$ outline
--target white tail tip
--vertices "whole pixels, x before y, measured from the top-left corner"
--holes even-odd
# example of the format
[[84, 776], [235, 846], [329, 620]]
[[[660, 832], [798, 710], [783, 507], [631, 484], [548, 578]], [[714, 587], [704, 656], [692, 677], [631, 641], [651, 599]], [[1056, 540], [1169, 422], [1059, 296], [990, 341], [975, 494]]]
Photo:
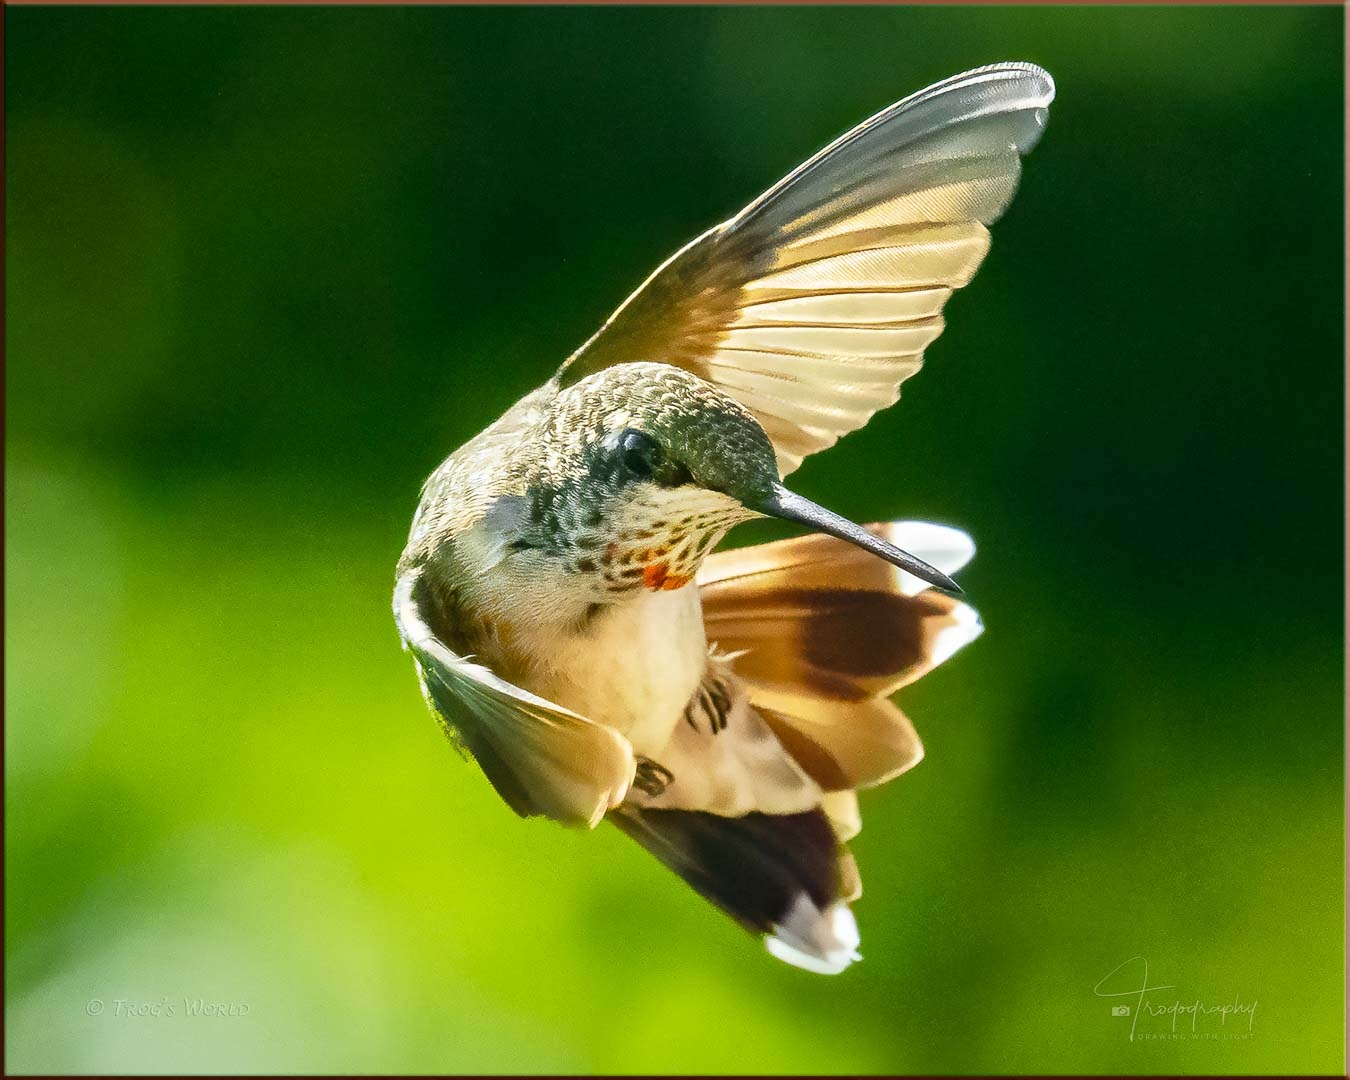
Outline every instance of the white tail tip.
[[845, 903], [837, 903], [822, 913], [806, 893], [800, 893], [782, 923], [774, 925], [774, 934], [765, 939], [766, 949], [775, 957], [802, 969], [821, 974], [838, 974], [862, 957], [857, 951], [860, 938], [855, 919]]

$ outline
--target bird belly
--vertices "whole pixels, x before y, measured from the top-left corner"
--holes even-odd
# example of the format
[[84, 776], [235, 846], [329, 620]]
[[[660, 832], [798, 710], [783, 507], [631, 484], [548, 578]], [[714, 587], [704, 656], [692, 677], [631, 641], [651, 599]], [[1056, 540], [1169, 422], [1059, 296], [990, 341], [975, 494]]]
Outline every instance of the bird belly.
[[668, 591], [641, 591], [600, 611], [573, 632], [559, 636], [532, 675], [530, 690], [626, 735], [637, 755], [652, 754], [665, 745], [699, 684], [707, 665], [708, 651], [698, 590], [688, 586]]
[[537, 568], [531, 568], [536, 587], [498, 590], [493, 632], [479, 635], [473, 648], [476, 658], [522, 688], [627, 737], [639, 766], [627, 800], [649, 809], [696, 810], [734, 817], [753, 811], [782, 814], [803, 812], [820, 804], [822, 792], [785, 749], [750, 702], [747, 688], [726, 660], [710, 655], [699, 588], [692, 584], [673, 589], [634, 589], [601, 603], [583, 579], [559, 576], [551, 589], [539, 590]]

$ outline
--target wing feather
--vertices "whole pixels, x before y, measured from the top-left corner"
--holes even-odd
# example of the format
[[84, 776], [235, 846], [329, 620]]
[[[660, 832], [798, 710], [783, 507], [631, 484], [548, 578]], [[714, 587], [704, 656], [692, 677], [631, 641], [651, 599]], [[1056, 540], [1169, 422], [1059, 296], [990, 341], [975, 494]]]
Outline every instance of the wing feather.
[[880, 112], [822, 150], [728, 221], [701, 236], [666, 261], [559, 371], [563, 386], [616, 363], [656, 360], [685, 368], [717, 384], [753, 411], [773, 441], [782, 475], [897, 400], [900, 384], [920, 368], [923, 352], [943, 330], [942, 309], [953, 290], [969, 282], [989, 248], [988, 230], [1012, 199], [1020, 173], [1020, 158], [1038, 142], [1055, 89], [1049, 74], [1032, 65], [1007, 62], [947, 79]]
[[542, 815], [564, 823], [593, 826], [625, 797], [636, 768], [630, 744], [620, 734], [526, 691], [451, 650], [431, 628], [424, 613], [417, 572], [400, 577], [395, 594], [395, 616], [407, 649], [413, 654], [427, 700], [451, 736], [471, 753], [503, 799], [521, 816]]

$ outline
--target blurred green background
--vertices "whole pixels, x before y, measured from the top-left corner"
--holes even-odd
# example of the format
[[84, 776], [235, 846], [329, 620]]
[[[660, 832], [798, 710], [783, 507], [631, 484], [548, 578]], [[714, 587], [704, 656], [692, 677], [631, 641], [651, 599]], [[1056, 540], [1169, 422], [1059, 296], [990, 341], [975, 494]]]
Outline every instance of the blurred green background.
[[[7, 10], [6, 15], [6, 992], [9, 1071], [162, 1071], [1343, 1072], [1342, 10], [1332, 8], [874, 8]], [[443, 456], [548, 374], [661, 259], [858, 120], [938, 78], [996, 59], [1033, 59], [1054, 72], [1060, 96], [984, 270], [948, 307], [949, 327], [900, 405], [801, 470], [797, 487], [856, 518], [922, 517], [968, 528], [982, 549], [962, 580], [989, 628], [981, 641], [901, 697], [926, 740], [927, 761], [900, 782], [863, 796], [863, 964], [832, 980], [782, 966], [610, 826], [585, 835], [514, 818], [427, 715], [389, 614], [392, 573], [422, 481]], [[1184, 1001], [1257, 1003], [1249, 1039], [1158, 1039], [1170, 1021], [1117, 1019], [1093, 986], [1136, 955]], [[184, 998], [229, 1003], [246, 1016], [185, 1016]]]

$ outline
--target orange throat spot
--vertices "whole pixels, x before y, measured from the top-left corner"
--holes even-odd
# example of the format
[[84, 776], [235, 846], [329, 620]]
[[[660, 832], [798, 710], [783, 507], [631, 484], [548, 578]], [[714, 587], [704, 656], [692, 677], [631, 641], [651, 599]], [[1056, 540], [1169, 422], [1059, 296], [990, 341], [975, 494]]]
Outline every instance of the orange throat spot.
[[658, 561], [644, 565], [643, 574], [643, 582], [648, 589], [661, 591], [678, 589], [689, 583], [691, 576], [670, 573], [668, 562]]

